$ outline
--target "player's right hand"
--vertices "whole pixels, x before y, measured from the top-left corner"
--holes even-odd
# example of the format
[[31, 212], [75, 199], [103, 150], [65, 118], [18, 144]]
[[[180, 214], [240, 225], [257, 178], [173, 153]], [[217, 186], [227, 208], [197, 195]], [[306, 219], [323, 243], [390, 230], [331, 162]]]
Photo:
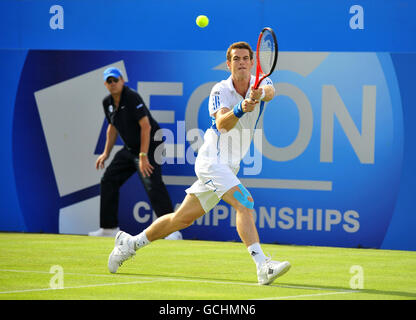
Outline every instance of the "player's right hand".
[[102, 154], [97, 158], [96, 162], [95, 166], [96, 164], [96, 168], [97, 170], [99, 169], [103, 169], [104, 167], [104, 163], [105, 161], [108, 157], [108, 155], [104, 153]]

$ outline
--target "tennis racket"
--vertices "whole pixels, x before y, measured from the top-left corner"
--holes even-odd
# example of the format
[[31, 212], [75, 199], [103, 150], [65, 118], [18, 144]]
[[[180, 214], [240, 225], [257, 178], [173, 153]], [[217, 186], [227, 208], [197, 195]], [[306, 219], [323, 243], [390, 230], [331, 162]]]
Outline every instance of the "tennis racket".
[[261, 31], [258, 39], [256, 51], [256, 60], [257, 64], [256, 71], [256, 78], [254, 88], [257, 89], [262, 81], [267, 77], [271, 75], [275, 68], [277, 62], [278, 56], [278, 45], [276, 37], [274, 32], [271, 28], [267, 27]]

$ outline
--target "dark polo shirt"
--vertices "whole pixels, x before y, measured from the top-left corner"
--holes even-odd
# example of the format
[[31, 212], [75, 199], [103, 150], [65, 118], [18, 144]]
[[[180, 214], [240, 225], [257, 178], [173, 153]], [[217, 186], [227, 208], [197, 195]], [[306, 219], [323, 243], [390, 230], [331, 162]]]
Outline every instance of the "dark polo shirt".
[[125, 85], [123, 88], [118, 109], [115, 107], [113, 98], [112, 98], [111, 94], [107, 96], [103, 99], [103, 106], [105, 115], [108, 122], [116, 128], [126, 147], [130, 150], [138, 154], [140, 151], [141, 128], [139, 124], [139, 120], [146, 116], [148, 117], [151, 126], [150, 143], [149, 149], [153, 149], [162, 141], [154, 141], [155, 132], [160, 128], [159, 124], [154, 120], [139, 94], [135, 91]]

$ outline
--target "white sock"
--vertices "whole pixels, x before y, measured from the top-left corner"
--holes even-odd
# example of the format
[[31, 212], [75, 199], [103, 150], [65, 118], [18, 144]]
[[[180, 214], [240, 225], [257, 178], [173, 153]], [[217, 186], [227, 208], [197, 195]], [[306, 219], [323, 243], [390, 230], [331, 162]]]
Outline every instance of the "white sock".
[[150, 242], [149, 240], [148, 240], [146, 235], [144, 231], [141, 232], [141, 233], [131, 238], [131, 241], [133, 241], [134, 247], [134, 248], [136, 251], [141, 248], [151, 243]]
[[257, 267], [258, 267], [266, 261], [266, 257], [263, 252], [261, 248], [259, 243], [254, 243], [247, 248]]

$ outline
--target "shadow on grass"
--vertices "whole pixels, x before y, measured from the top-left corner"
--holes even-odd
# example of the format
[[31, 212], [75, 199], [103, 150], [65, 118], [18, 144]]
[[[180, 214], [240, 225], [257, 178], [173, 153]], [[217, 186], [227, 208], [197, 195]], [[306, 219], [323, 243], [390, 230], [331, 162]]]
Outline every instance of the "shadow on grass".
[[305, 290], [335, 291], [340, 291], [345, 292], [367, 294], [394, 296], [416, 299], [416, 293], [400, 291], [369, 289], [352, 289], [348, 287], [332, 286], [321, 286], [306, 284], [293, 283], [275, 282], [271, 285], [267, 286], [261, 286], [252, 281], [235, 280], [220, 278], [209, 278], [197, 276], [171, 275], [160, 275], [137, 273], [118, 273], [119, 276], [132, 276], [152, 278], [157, 278], [163, 280], [189, 281], [209, 282], [215, 283], [216, 282], [220, 282], [232, 284], [233, 283], [253, 286], [257, 286], [265, 288], [269, 287], [274, 288], [285, 288]]
[[255, 282], [251, 281], [240, 280], [238, 279], [236, 280], [224, 278], [220, 278], [193, 276], [176, 275], [172, 274], [172, 275], [161, 274], [157, 275], [153, 274], [135, 273], [117, 273], [117, 275], [124, 276], [133, 276], [151, 278], [156, 278], [168, 281], [168, 280], [187, 281], [210, 282], [214, 283], [219, 282], [240, 284], [249, 285], [259, 285]]
[[270, 286], [276, 287], [289, 288], [295, 289], [314, 290], [342, 291], [354, 293], [369, 294], [393, 296], [397, 296], [416, 299], [416, 293], [400, 291], [383, 290], [371, 289], [352, 289], [347, 287], [329, 286], [320, 286], [304, 284], [282, 283], [275, 283]]

